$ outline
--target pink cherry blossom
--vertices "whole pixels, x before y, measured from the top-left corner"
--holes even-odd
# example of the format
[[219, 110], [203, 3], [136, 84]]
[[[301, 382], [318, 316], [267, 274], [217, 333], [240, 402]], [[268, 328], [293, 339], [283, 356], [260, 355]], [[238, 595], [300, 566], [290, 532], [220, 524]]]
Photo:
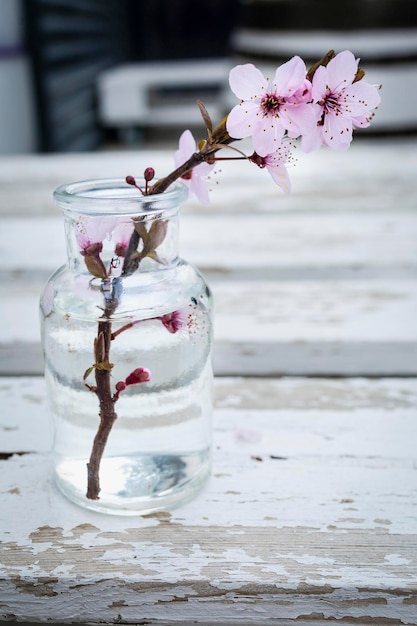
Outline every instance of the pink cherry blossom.
[[164, 315], [158, 318], [164, 326], [170, 333], [174, 334], [186, 326], [187, 322], [187, 312], [184, 310], [177, 310], [170, 313]]
[[257, 154], [265, 156], [274, 152], [280, 144], [285, 133], [294, 138], [309, 131], [315, 125], [316, 119], [312, 107], [307, 103], [310, 96], [310, 88], [306, 76], [307, 70], [304, 62], [300, 57], [296, 56], [276, 69], [273, 82], [265, 78], [261, 71], [252, 64], [238, 65], [231, 70], [229, 76], [230, 87], [237, 97], [241, 99], [241, 103], [235, 106], [229, 114], [227, 121], [227, 129], [231, 137], [238, 139], [252, 137], [254, 148]]
[[117, 217], [91, 216], [81, 216], [76, 224], [75, 233], [76, 239], [81, 251], [88, 254], [88, 250], [93, 246], [96, 250], [98, 248], [97, 244], [101, 244], [106, 237], [110, 238], [111, 234], [117, 223]]
[[291, 143], [284, 141], [276, 151], [263, 157], [259, 156], [255, 151], [249, 159], [251, 161], [261, 168], [266, 168], [269, 173], [276, 184], [283, 189], [284, 193], [289, 193], [291, 188], [289, 176], [285, 164], [291, 159]]
[[[208, 190], [204, 178], [214, 169], [214, 164], [203, 162], [195, 167], [188, 173], [180, 179], [189, 188], [191, 193], [194, 194], [197, 199], [204, 204], [210, 204]], [[182, 134], [179, 140], [179, 148], [175, 153], [174, 157], [176, 167], [178, 167], [187, 161], [197, 150], [196, 142], [190, 130], [186, 130]]]
[[129, 244], [130, 238], [134, 230], [134, 226], [132, 220], [119, 222], [113, 231], [112, 238], [115, 244], [115, 254], [119, 256], [124, 257], [126, 254]]
[[352, 132], [355, 127], [368, 127], [374, 114], [373, 110], [380, 104], [380, 98], [377, 88], [363, 80], [353, 82], [359, 65], [352, 52], [346, 50], [338, 54], [325, 66], [319, 66], [314, 75], [312, 83], [312, 98], [318, 113], [318, 123], [313, 132], [303, 137], [301, 143], [302, 149], [306, 152], [310, 152], [318, 148], [322, 145], [326, 145], [336, 150], [347, 150], [352, 140]]

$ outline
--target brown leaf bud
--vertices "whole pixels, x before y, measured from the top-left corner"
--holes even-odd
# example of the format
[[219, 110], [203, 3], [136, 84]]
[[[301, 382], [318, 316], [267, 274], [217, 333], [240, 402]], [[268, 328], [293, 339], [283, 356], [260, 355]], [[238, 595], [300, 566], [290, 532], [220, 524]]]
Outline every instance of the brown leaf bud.
[[99, 256], [85, 256], [84, 258], [85, 264], [89, 272], [94, 276], [98, 278], [107, 278], [107, 273], [104, 265]]
[[149, 252], [155, 250], [164, 240], [166, 236], [168, 227], [168, 221], [155, 221], [149, 230], [148, 235], [147, 247], [149, 248]]

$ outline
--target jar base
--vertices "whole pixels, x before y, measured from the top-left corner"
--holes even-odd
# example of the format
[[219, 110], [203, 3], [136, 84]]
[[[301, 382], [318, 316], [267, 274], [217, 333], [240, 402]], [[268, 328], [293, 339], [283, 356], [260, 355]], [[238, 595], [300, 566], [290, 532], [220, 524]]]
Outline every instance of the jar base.
[[189, 454], [154, 454], [104, 458], [101, 463], [100, 472], [101, 490], [99, 500], [91, 500], [86, 498], [86, 464], [85, 460], [67, 458], [56, 463], [55, 470], [55, 482], [62, 493], [70, 500], [81, 507], [101, 513], [126, 516], [143, 515], [174, 508], [192, 499], [200, 490], [210, 474], [210, 451]]

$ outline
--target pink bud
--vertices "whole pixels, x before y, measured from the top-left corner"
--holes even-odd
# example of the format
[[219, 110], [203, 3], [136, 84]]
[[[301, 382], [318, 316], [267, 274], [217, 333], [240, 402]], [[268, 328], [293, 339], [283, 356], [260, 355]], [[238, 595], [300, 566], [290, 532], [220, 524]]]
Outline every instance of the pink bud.
[[145, 169], [144, 173], [144, 177], [145, 181], [149, 182], [153, 179], [155, 175], [155, 170], [151, 167], [149, 167]]
[[125, 380], [126, 385], [136, 384], [140, 383], [147, 382], [151, 379], [151, 371], [146, 368], [136, 368]]
[[133, 186], [136, 186], [136, 182], [134, 177], [130, 175], [126, 176], [126, 183]]
[[116, 383], [115, 388], [116, 388], [116, 392], [113, 397], [113, 401], [117, 401], [121, 392], [126, 389], [126, 384], [124, 381], [120, 381]]

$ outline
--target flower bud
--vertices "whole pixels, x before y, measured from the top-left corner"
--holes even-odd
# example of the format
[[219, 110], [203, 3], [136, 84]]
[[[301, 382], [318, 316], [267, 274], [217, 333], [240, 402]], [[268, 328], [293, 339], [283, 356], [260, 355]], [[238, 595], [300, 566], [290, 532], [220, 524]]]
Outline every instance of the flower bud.
[[125, 380], [126, 385], [136, 384], [140, 383], [147, 382], [151, 379], [151, 371], [146, 368], [136, 368]]
[[120, 393], [125, 390], [127, 385], [126, 384], [124, 381], [120, 381], [115, 384], [116, 392], [113, 397], [113, 401], [116, 402], [119, 398]]
[[136, 186], [136, 182], [134, 177], [130, 175], [126, 176], [126, 183], [133, 186]]
[[151, 167], [149, 167], [145, 169], [144, 174], [144, 178], [146, 182], [148, 182], [152, 181], [155, 175], [155, 170]]

